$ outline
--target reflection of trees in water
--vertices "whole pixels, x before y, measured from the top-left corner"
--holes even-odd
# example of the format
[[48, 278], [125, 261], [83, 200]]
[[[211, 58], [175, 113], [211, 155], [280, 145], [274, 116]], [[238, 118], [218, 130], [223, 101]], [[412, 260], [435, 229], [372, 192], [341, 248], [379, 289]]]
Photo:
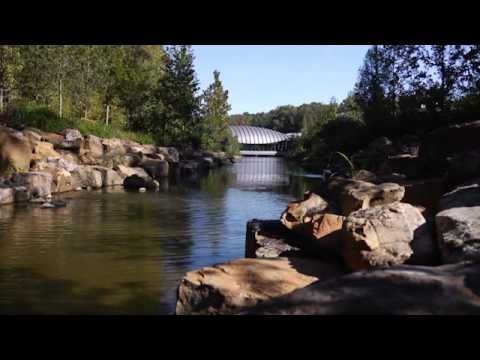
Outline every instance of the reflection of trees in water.
[[[0, 266], [3, 276], [0, 280], [0, 291], [5, 299], [13, 302], [20, 301], [24, 294], [20, 288], [6, 285], [4, 280], [15, 273], [20, 283], [29, 284], [31, 292], [45, 291], [49, 284], [55, 286], [61, 281], [74, 283], [71, 301], [89, 301], [88, 291], [102, 290], [102, 304], [91, 302], [92, 312], [99, 307], [113, 308], [130, 301], [138, 304], [141, 293], [145, 299], [156, 299], [158, 307], [169, 298], [168, 303], [173, 304], [175, 295], [174, 290], [183, 273], [190, 270], [191, 247], [193, 243], [192, 232], [182, 230], [189, 221], [187, 200], [181, 196], [152, 193], [141, 194], [109, 193], [82, 193], [67, 194], [63, 197], [75, 197], [75, 201], [68, 201], [67, 207], [56, 209], [42, 209], [37, 205], [20, 205], [0, 207]], [[130, 289], [120, 284], [142, 282], [143, 286]], [[38, 277], [48, 278], [48, 282], [28, 278], [29, 274], [34, 274]], [[19, 267], [31, 269], [25, 272], [14, 272]], [[31, 299], [31, 307], [36, 301], [42, 303], [42, 298]], [[59, 292], [58, 296], [69, 296], [69, 291]], [[77, 305], [88, 310], [88, 304]], [[181, 261], [171, 261], [176, 258]]]

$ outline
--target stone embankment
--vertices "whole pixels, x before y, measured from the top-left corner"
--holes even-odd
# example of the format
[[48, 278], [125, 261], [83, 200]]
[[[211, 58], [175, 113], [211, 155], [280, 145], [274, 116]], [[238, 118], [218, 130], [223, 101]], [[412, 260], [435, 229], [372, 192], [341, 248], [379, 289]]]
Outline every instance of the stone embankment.
[[328, 179], [321, 194], [307, 192], [302, 200], [291, 202], [277, 220], [252, 220], [247, 224], [246, 243], [246, 258], [190, 272], [183, 279], [178, 289], [177, 314], [480, 314], [480, 176], [480, 121], [443, 128], [428, 134], [413, 151], [411, 146], [403, 146], [409, 153], [394, 153], [388, 139], [380, 139], [363, 154], [383, 146], [379, 151], [388, 155], [376, 172], [361, 170], [352, 178], [333, 176]]
[[180, 152], [171, 147], [162, 147], [149, 144], [140, 144], [129, 140], [115, 139], [104, 139], [91, 135], [83, 136], [77, 129], [67, 129], [61, 134], [44, 132], [38, 129], [28, 128], [20, 132], [7, 127], [0, 127], [0, 205], [26, 201], [42, 203], [51, 203], [52, 195], [72, 191], [86, 189], [98, 189], [111, 186], [123, 186], [128, 189], [154, 191], [159, 189], [160, 182], [173, 176], [189, 176], [220, 166], [232, 163], [236, 160], [220, 152], [212, 152], [190, 151]]

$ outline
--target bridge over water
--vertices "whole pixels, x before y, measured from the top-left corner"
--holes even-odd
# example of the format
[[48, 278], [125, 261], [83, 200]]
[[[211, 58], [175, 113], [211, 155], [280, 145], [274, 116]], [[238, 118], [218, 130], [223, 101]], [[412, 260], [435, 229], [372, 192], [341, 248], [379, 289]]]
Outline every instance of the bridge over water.
[[287, 134], [270, 129], [261, 127], [240, 125], [231, 125], [229, 127], [232, 133], [236, 138], [240, 145], [241, 150], [240, 153], [245, 156], [275, 156], [280, 155], [288, 149], [288, 144], [291, 139], [300, 135], [300, 133], [291, 133]]

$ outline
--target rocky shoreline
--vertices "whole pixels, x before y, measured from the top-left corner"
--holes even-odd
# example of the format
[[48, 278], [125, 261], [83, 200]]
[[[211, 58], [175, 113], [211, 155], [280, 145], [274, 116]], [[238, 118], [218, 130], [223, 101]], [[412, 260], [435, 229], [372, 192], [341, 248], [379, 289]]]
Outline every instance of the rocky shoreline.
[[65, 205], [51, 200], [53, 195], [73, 191], [96, 189], [113, 186], [122, 186], [128, 189], [139, 191], [157, 191], [162, 181], [177, 176], [188, 177], [218, 167], [234, 163], [236, 159], [221, 152], [179, 151], [172, 147], [162, 147], [149, 144], [140, 144], [129, 140], [115, 139], [104, 139], [91, 135], [84, 136], [76, 129], [65, 129], [62, 134], [46, 132], [32, 128], [19, 131], [0, 125], [0, 205], [22, 202], [42, 203], [46, 207], [56, 207]]
[[393, 153], [386, 148], [378, 149], [378, 144], [391, 145], [385, 140], [375, 142], [378, 152], [387, 155], [374, 169], [358, 171], [352, 178], [330, 176], [319, 193], [307, 192], [302, 200], [291, 202], [277, 220], [252, 220], [247, 224], [245, 258], [188, 272], [178, 287], [176, 311], [178, 315], [193, 314], [480, 314], [480, 175], [480, 121], [470, 123], [441, 128], [426, 136], [415, 151], [407, 153]]

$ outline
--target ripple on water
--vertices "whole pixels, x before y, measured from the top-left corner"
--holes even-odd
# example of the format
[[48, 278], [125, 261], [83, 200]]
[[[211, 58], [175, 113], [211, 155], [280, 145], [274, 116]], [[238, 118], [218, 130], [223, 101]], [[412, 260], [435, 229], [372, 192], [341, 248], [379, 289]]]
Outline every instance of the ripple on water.
[[172, 313], [174, 309], [176, 290], [181, 278], [187, 271], [244, 256], [244, 245], [246, 222], [253, 218], [267, 219], [278, 218], [288, 202], [305, 190], [297, 177], [287, 177], [288, 166], [279, 158], [244, 159], [234, 166], [212, 171], [208, 175], [195, 181], [169, 185], [168, 190], [155, 193], [135, 193], [119, 190], [70, 193], [62, 196], [68, 203], [67, 207], [56, 209], [41, 209], [36, 205], [0, 206], [0, 313], [97, 313], [104, 314], [119, 313], [142, 314]]

